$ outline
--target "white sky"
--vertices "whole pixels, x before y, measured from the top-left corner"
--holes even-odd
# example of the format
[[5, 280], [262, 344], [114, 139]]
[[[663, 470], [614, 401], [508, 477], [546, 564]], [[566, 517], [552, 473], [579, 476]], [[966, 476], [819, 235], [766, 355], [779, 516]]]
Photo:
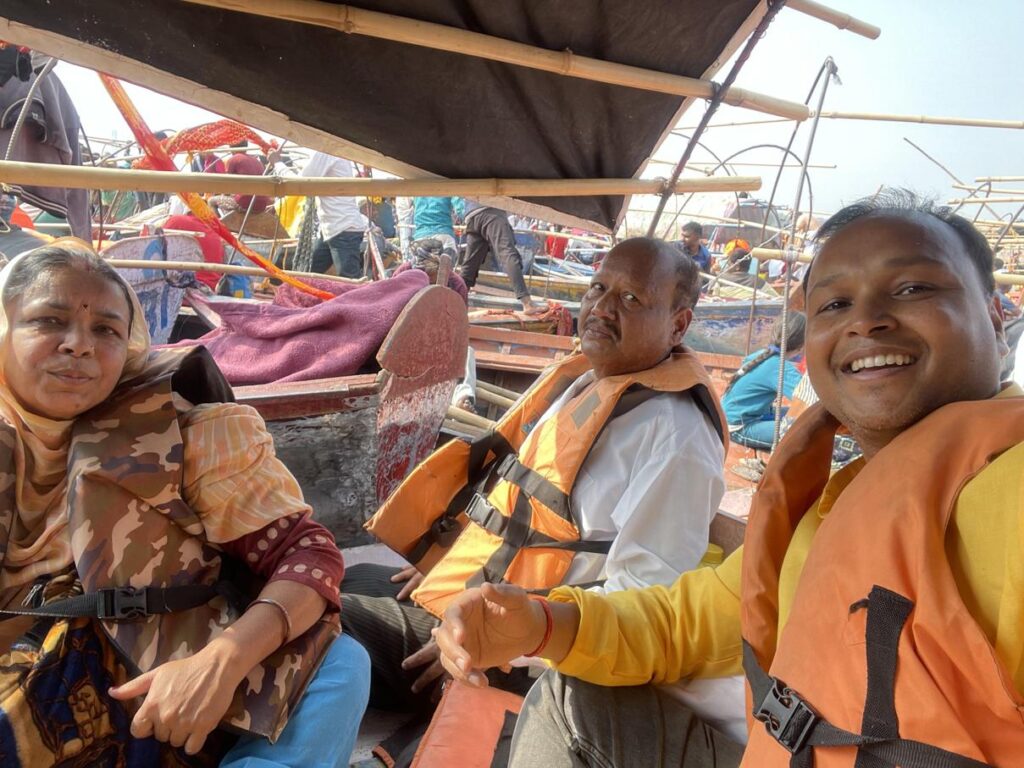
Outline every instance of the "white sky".
[[[830, 54], [838, 65], [842, 85], [832, 83], [824, 109], [1024, 120], [1024, 69], [1019, 62], [1020, 35], [1024, 29], [1024, 1], [1004, 0], [970, 3], [955, 0], [829, 0], [831, 4], [883, 28], [879, 40], [865, 39], [789, 10], [782, 11], [755, 50], [736, 85], [802, 103], [821, 62]], [[954, 195], [947, 176], [902, 139], [907, 136], [969, 183], [979, 175], [1024, 175], [1024, 131], [886, 123], [822, 120], [810, 162], [837, 165], [836, 170], [812, 170], [815, 210], [832, 212], [844, 203], [873, 192], [881, 184], [909, 187], [947, 200]], [[129, 133], [93, 72], [62, 63], [56, 70], [74, 98], [89, 136], [129, 138]], [[188, 127], [213, 118], [208, 112], [133, 86], [128, 89], [152, 129]], [[711, 128], [702, 140], [721, 157], [758, 143], [786, 144], [792, 124]], [[762, 119], [769, 116], [724, 106], [714, 118], [717, 123]], [[786, 171], [777, 201], [787, 205], [793, 200], [795, 171]], [[763, 176], [765, 197], [773, 180], [773, 169], [736, 167], [739, 174]], [[674, 137], [655, 156], [676, 161], [684, 143]], [[778, 163], [782, 153], [759, 149], [739, 159]], [[698, 104], [683, 118], [682, 126], [695, 126], [703, 106]], [[793, 146], [800, 155], [806, 150], [806, 123]], [[710, 155], [698, 149], [694, 162], [709, 161]], [[656, 166], [652, 175], [668, 174], [669, 166]], [[1024, 183], [1002, 185], [1024, 189]]]

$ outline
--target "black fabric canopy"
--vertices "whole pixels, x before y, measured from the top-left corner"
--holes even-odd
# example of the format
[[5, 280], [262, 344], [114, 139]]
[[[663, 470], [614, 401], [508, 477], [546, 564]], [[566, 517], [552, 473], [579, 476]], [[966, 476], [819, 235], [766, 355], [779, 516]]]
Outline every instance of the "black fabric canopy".
[[[309, 146], [345, 155], [406, 176], [411, 168], [450, 178], [605, 178], [635, 176], [677, 118], [685, 102], [682, 98], [624, 87], [601, 84], [452, 53], [171, 0], [4, 0], [0, 9], [0, 38], [151, 87]], [[737, 32], [752, 15], [764, 12], [757, 0], [365, 0], [353, 6], [473, 31], [549, 49], [698, 78], [716, 70]], [[523, 198], [562, 214], [551, 219], [582, 220], [612, 230], [623, 213], [623, 197]], [[217, 92], [266, 109], [245, 110], [226, 98], [218, 109]], [[362, 149], [384, 157], [367, 158]], [[154, 70], [173, 76], [161, 80]]]

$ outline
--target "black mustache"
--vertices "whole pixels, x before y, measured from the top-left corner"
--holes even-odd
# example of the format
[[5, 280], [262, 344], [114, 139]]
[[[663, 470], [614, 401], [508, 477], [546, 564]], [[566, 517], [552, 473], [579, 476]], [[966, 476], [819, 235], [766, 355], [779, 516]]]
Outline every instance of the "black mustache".
[[588, 320], [584, 327], [584, 330], [588, 330], [592, 328], [597, 328], [616, 335], [618, 331], [616, 327], [598, 320]]

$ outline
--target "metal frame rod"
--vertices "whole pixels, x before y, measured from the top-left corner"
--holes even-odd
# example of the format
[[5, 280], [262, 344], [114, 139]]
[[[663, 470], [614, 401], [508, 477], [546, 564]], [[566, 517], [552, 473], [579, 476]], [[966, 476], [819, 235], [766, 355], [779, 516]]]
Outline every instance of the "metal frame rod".
[[[792, 218], [789, 242], [787, 246], [789, 250], [793, 249], [795, 240], [797, 212], [801, 201], [806, 170], [814, 144], [819, 120], [818, 116], [827, 94], [830, 81], [836, 76], [838, 70], [832, 58], [828, 57], [825, 63], [827, 70], [820, 92], [815, 116], [812, 120], [802, 163], [804, 171], [799, 178], [792, 208]], [[789, 305], [793, 270], [791, 262], [786, 271], [784, 287], [782, 310], [780, 318], [782, 329], [780, 336], [780, 358], [778, 382], [775, 406], [775, 418], [773, 442], [773, 451], [780, 438], [785, 366], [787, 347]]]
[[[691, 157], [704, 130], [719, 107], [754, 48], [784, 4], [782, 3], [769, 4], [767, 10], [748, 39], [722, 84], [715, 91], [696, 130], [687, 145], [670, 178], [670, 187], [676, 184]], [[662, 195], [648, 228], [647, 237], [654, 237], [657, 230], [657, 225], [671, 193], [667, 187]]]

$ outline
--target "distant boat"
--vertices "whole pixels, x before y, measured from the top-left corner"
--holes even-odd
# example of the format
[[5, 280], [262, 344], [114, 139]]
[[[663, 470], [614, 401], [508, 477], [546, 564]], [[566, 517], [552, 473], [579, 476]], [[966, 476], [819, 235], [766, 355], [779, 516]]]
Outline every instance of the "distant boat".
[[[696, 307], [693, 320], [683, 340], [692, 349], [699, 352], [741, 356], [748, 354], [747, 340], [748, 324], [752, 326], [749, 351], [759, 350], [770, 343], [772, 328], [781, 312], [781, 299], [765, 299], [757, 300], [751, 320], [751, 302], [747, 300], [702, 300]], [[469, 301], [471, 309], [517, 310], [522, 306], [509, 291], [488, 287], [470, 292]], [[470, 324], [521, 330], [541, 331], [541, 327], [524, 325], [523, 318], [511, 315], [506, 318], [485, 316], [476, 321], [471, 313]], [[574, 318], [578, 318], [580, 307], [579, 301], [561, 301]], [[535, 299], [543, 299], [543, 295], [536, 289], [530, 291]]]
[[684, 342], [695, 351], [740, 356], [747, 355], [748, 324], [752, 325], [749, 352], [766, 347], [770, 342], [773, 327], [781, 312], [782, 302], [778, 299], [756, 301], [752, 321], [750, 300], [702, 301], [696, 307], [693, 320], [684, 338]]
[[[195, 283], [194, 272], [168, 271], [161, 269], [129, 268], [118, 268], [120, 272], [134, 289], [142, 306], [153, 344], [164, 344], [168, 341], [183, 300], [186, 289]], [[186, 262], [203, 262], [203, 255], [197, 239], [186, 234], [126, 238], [112, 243], [101, 252], [105, 259]]]
[[[554, 274], [554, 264], [543, 268], [551, 270], [552, 274], [532, 274], [524, 277], [532, 296], [543, 298], [549, 298], [563, 302], [579, 302], [590, 286], [590, 277], [574, 276], [568, 273], [562, 274]], [[479, 285], [511, 292], [511, 284], [509, 276], [502, 272], [480, 271], [476, 280]]]

